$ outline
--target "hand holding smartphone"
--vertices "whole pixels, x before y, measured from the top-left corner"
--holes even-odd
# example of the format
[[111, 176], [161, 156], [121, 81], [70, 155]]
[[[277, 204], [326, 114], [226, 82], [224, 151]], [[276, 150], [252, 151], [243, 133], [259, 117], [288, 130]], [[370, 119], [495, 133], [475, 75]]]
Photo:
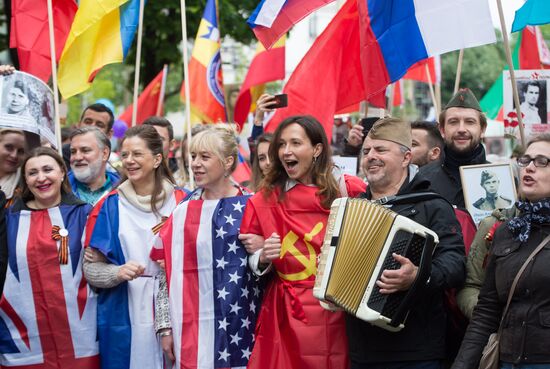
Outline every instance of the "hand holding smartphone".
[[274, 103], [270, 104], [269, 108], [274, 109], [286, 107], [288, 106], [288, 98], [287, 94], [279, 94], [274, 96], [272, 100], [273, 102]]
[[366, 118], [362, 118], [360, 121], [360, 123], [363, 127], [363, 140], [368, 134], [368, 133], [373, 126], [375, 122], [379, 120], [379, 118], [375, 117], [368, 117]]

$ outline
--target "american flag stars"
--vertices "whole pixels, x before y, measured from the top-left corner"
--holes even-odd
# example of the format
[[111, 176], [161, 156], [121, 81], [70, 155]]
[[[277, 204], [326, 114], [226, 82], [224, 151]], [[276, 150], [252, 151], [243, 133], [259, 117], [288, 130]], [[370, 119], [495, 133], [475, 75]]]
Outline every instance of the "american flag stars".
[[221, 201], [222, 211], [216, 210], [212, 225], [213, 239], [213, 255], [215, 270], [213, 270], [216, 282], [214, 286], [216, 292], [214, 306], [214, 314], [216, 318], [215, 368], [245, 367], [252, 351], [254, 339], [253, 335], [260, 295], [260, 290], [255, 279], [248, 268], [248, 255], [238, 238], [240, 225], [246, 202], [244, 197], [230, 199], [225, 199]]

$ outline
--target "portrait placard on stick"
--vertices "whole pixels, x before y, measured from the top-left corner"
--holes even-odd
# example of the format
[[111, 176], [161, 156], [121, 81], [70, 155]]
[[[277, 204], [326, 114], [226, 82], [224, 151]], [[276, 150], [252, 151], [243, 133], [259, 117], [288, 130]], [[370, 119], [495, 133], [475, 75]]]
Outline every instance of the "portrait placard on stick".
[[17, 71], [9, 75], [0, 76], [0, 127], [5, 128], [13, 128], [22, 130], [36, 134], [44, 138], [56, 148], [57, 144], [55, 133], [54, 112], [53, 93], [49, 86], [39, 79], [29, 74]]
[[[516, 84], [519, 94], [520, 108], [522, 115], [525, 131], [526, 140], [534, 135], [546, 132], [550, 132], [550, 96], [547, 89], [550, 78], [550, 70], [515, 70]], [[519, 131], [517, 115], [513, 98], [511, 80], [509, 71], [504, 71], [504, 84], [503, 88], [504, 98], [503, 102], [504, 107], [505, 133], [519, 138]]]
[[460, 173], [466, 208], [470, 213], [476, 224], [489, 215], [496, 209], [500, 209], [509, 208], [513, 206], [517, 199], [515, 184], [512, 169], [510, 164], [481, 164], [483, 165], [464, 166], [460, 167]]

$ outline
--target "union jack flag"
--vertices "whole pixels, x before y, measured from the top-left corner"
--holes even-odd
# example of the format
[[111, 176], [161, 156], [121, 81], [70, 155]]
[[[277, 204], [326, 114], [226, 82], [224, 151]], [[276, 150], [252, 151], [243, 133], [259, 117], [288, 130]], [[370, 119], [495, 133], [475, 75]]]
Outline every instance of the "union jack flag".
[[238, 196], [219, 200], [189, 200], [178, 205], [161, 230], [151, 257], [155, 260], [165, 259], [176, 360], [176, 368], [186, 369], [197, 368], [246, 368], [251, 353], [254, 340], [254, 332], [261, 292], [260, 286], [247, 266], [248, 260], [247, 252], [237, 238], [245, 205], [249, 196]]
[[[3, 296], [0, 302], [0, 368], [58, 369], [62, 368], [99, 369], [98, 344], [96, 338], [96, 296], [86, 282], [82, 274], [82, 235], [90, 209], [89, 205], [62, 205], [49, 209], [32, 211], [25, 209], [13, 209], [21, 204], [17, 202], [6, 214], [8, 234], [8, 268]], [[59, 233], [68, 238], [68, 256], [66, 264], [60, 262], [58, 251], [63, 242], [52, 237], [53, 227], [59, 228]]]

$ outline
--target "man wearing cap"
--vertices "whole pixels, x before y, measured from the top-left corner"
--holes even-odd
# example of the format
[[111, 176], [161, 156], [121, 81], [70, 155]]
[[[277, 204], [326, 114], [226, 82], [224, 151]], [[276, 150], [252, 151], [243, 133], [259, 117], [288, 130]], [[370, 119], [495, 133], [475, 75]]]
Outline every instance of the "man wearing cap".
[[442, 161], [429, 164], [421, 169], [422, 174], [430, 181], [432, 189], [453, 204], [461, 208], [465, 207], [459, 170], [460, 166], [483, 164], [487, 163], [484, 148], [481, 141], [487, 126], [487, 120], [481, 109], [478, 101], [469, 89], [461, 89], [452, 98], [441, 113], [439, 119], [439, 126], [445, 145]]
[[[435, 196], [427, 200], [413, 199], [403, 203], [392, 205], [391, 201], [386, 204], [392, 210], [436, 232], [440, 240], [434, 254], [429, 277], [420, 287], [403, 329], [398, 332], [390, 332], [360, 320], [351, 315], [347, 315], [347, 327], [351, 364], [351, 369], [390, 369], [405, 368], [440, 369], [441, 361], [445, 359], [446, 348], [445, 343], [446, 323], [443, 303], [445, 289], [460, 287], [465, 277], [464, 247], [459, 225], [452, 207], [445, 199]], [[373, 201], [391, 199], [396, 196], [429, 191], [430, 183], [418, 173], [418, 167], [411, 163], [411, 149], [412, 143], [410, 123], [394, 118], [385, 118], [376, 122], [363, 143], [362, 150], [363, 157], [361, 165], [369, 183], [364, 197]], [[406, 257], [394, 254], [394, 258], [401, 266], [396, 270], [384, 270], [377, 283], [381, 293], [390, 294], [408, 290], [416, 279], [418, 268]]]
[[486, 192], [486, 196], [477, 200], [473, 204], [474, 207], [480, 210], [489, 210], [502, 209], [509, 208], [512, 204], [512, 200], [506, 198], [499, 195], [498, 196], [498, 192], [500, 181], [496, 173], [492, 172], [488, 170], [484, 170], [481, 174], [480, 184]]

